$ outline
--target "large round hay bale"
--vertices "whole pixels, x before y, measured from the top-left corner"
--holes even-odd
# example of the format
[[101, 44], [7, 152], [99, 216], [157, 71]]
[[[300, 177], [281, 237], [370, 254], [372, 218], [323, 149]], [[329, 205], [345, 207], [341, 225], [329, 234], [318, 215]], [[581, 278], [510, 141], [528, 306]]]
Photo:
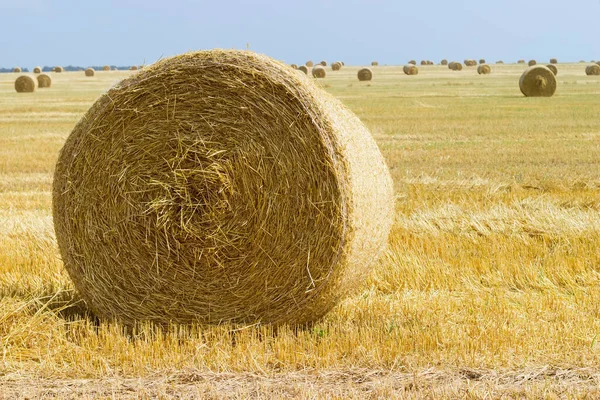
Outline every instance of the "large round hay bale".
[[64, 72], [64, 68], [61, 66], [57, 66], [53, 68], [53, 72], [58, 73], [60, 73]]
[[41, 74], [37, 76], [38, 86], [40, 88], [47, 88], [51, 87], [51, 85], [52, 81], [50, 76], [45, 74]]
[[358, 71], [357, 76], [359, 81], [368, 81], [372, 80], [373, 74], [371, 69], [367, 68], [363, 68]]
[[448, 65], [448, 61], [446, 59], [442, 59], [440, 63], [442, 66], [446, 66]]
[[321, 61], [320, 64], [321, 66], [325, 67], [329, 64], [325, 61]]
[[306, 67], [313, 67], [314, 65], [313, 61], [309, 61], [311, 60], [308, 61], [305, 63]]
[[480, 59], [479, 62], [480, 66], [482, 64], [486, 64], [486, 60], [484, 59]]
[[28, 76], [24, 75], [23, 76], [19, 76], [15, 81], [14, 85], [16, 92], [21, 93], [29, 93], [34, 92], [36, 87], [34, 79]]
[[55, 172], [53, 190], [53, 214], [56, 236], [65, 267], [88, 306], [100, 317], [120, 320], [127, 326], [141, 320], [159, 323], [306, 323], [317, 320], [364, 281], [384, 247], [394, 217], [392, 181], [383, 158], [365, 125], [343, 104], [282, 63], [248, 51], [218, 50], [190, 53], [162, 60], [121, 82], [100, 97], [72, 131], [60, 153]]
[[518, 60], [517, 63], [520, 64], [524, 64], [525, 62], [525, 60], [521, 59], [522, 60]]
[[536, 60], [531, 60], [528, 62], [528, 66], [530, 66], [530, 67], [535, 65], [537, 64]]
[[93, 77], [95, 74], [95, 70], [92, 68], [87, 68], [85, 71], [85, 76], [88, 77]]
[[600, 66], [596, 64], [592, 64], [592, 65], [587, 66], [585, 71], [587, 76], [594, 75], [600, 75]]
[[341, 62], [333, 62], [331, 65], [332, 70], [335, 71], [339, 71], [342, 67], [342, 66]]
[[107, 65], [103, 66], [102, 70], [105, 71], [110, 71], [111, 69], [111, 67]]
[[485, 64], [480, 64], [477, 68], [477, 70], [478, 74], [482, 75], [483, 74], [490, 74], [491, 72], [491, 68], [489, 65]]
[[37, 66], [33, 68], [33, 73], [34, 73], [38, 74], [42, 72], [42, 68], [38, 66]]
[[523, 94], [528, 97], [550, 97], [556, 92], [556, 78], [553, 72], [545, 66], [536, 65], [529, 68], [520, 76], [519, 85], [520, 89]]
[[308, 74], [308, 68], [304, 65], [298, 67], [298, 70], [303, 72], [304, 74]]
[[23, 70], [19, 67], [14, 67], [12, 71], [14, 73], [21, 73], [22, 71]]
[[550, 64], [557, 64], [558, 62], [556, 58], [551, 58], [550, 60]]
[[315, 78], [325, 78], [326, 76], [326, 71], [324, 67], [321, 64], [315, 65], [312, 70], [312, 76]]
[[556, 66], [557, 65], [552, 64], [549, 64], [545, 66], [552, 71], [555, 76], [558, 74], [558, 70]]
[[418, 75], [418, 68], [415, 66], [411, 64], [409, 64], [403, 67], [403, 72], [407, 75]]

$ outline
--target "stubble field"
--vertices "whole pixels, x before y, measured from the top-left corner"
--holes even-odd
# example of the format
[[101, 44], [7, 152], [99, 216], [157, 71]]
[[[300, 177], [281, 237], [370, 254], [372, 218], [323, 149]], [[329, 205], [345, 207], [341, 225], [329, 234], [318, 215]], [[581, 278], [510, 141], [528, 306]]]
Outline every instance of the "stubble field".
[[558, 64], [558, 90], [553, 98], [524, 98], [518, 89], [518, 79], [525, 65], [492, 65], [492, 75], [478, 76], [474, 66], [457, 73], [440, 66], [419, 66], [419, 76], [405, 76], [401, 67], [374, 67], [373, 82], [357, 82], [355, 66], [329, 73], [318, 84], [348, 105], [369, 127], [385, 157], [395, 182], [396, 217], [387, 253], [359, 293], [338, 306], [324, 320], [310, 328], [231, 327], [171, 327], [167, 332], [145, 325], [132, 332], [89, 315], [63, 269], [54, 235], [51, 212], [52, 175], [58, 152], [76, 122], [100, 94], [130, 72], [99, 72], [87, 79], [83, 72], [52, 74], [53, 86], [30, 94], [15, 94], [12, 83], [18, 74], [0, 74], [0, 399], [46, 396], [64, 398], [278, 397], [293, 396], [304, 398], [389, 397], [567, 397], [600, 396], [600, 142], [600, 77], [586, 77], [584, 64]]

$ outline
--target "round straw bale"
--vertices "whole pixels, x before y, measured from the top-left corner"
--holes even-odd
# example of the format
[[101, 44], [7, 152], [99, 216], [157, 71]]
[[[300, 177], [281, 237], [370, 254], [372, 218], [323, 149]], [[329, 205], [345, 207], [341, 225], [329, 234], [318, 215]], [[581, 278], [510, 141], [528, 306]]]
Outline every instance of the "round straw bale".
[[451, 61], [452, 62], [448, 63], [448, 68], [452, 70], [453, 70], [455, 62]]
[[415, 66], [411, 64], [409, 64], [403, 67], [403, 72], [407, 75], [417, 75], [418, 73], [418, 68]]
[[496, 64], [503, 64], [505, 63], [501, 60], [496, 61]]
[[55, 172], [53, 190], [53, 214], [56, 236], [65, 267], [88, 306], [100, 317], [120, 320], [127, 326], [143, 320], [158, 323], [285, 323], [302, 324], [317, 320], [366, 280], [374, 262], [383, 252], [394, 214], [393, 184], [381, 153], [366, 127], [342, 103], [282, 63], [248, 51], [216, 50], [183, 54], [160, 61], [116, 85], [100, 97], [72, 131], [60, 153]]
[[309, 61], [311, 60], [308, 61], [305, 63], [306, 67], [313, 67], [314, 65], [313, 61]]
[[373, 61], [371, 64], [371, 66], [377, 66], [380, 64], [376, 61]]
[[38, 86], [40, 88], [47, 88], [51, 87], [51, 85], [52, 81], [50, 76], [45, 74], [41, 74], [37, 76]]
[[60, 66], [56, 66], [55, 68], [54, 66], [53, 72], [57, 73], [61, 73], [64, 72], [64, 68]]
[[480, 59], [479, 62], [479, 64], [486, 64], [486, 60], [484, 59]]
[[371, 69], [367, 68], [363, 68], [358, 71], [357, 76], [359, 81], [368, 81], [372, 80], [373, 74]]
[[292, 64], [290, 65], [292, 69], [296, 70], [298, 69], [298, 65], [294, 64]]
[[95, 70], [92, 68], [87, 68], [85, 71], [85, 76], [88, 77], [93, 77], [95, 73]]
[[315, 78], [325, 78], [326, 76], [326, 71], [324, 67], [321, 64], [315, 65], [312, 70], [312, 76]]
[[111, 69], [111, 67], [107, 65], [103, 66], [102, 70], [105, 71], [110, 71]]
[[536, 60], [531, 60], [528, 62], [528, 66], [533, 66], [537, 64]]
[[342, 67], [342, 66], [341, 62], [335, 62], [331, 64], [331, 67], [333, 71], [339, 71]]
[[521, 60], [523, 59], [519, 60], [516, 62], [519, 64], [524, 64], [525, 62], [525, 60]]
[[454, 71], [461, 71], [463, 69], [463, 65], [461, 63], [457, 62], [451, 62], [452, 66], [449, 68], [452, 69]]
[[308, 74], [308, 68], [304, 65], [302, 65], [298, 67], [298, 70], [303, 72], [304, 74]]
[[19, 67], [14, 67], [12, 71], [14, 73], [21, 73], [22, 71], [23, 70]]
[[491, 68], [489, 65], [485, 64], [480, 64], [477, 68], [478, 75], [479, 74], [490, 74], [491, 72]]
[[341, 61], [342, 66], [346, 66], [345, 65], [344, 61]]
[[442, 59], [440, 63], [443, 67], [444, 66], [448, 65], [448, 61], [446, 59]]
[[325, 61], [321, 61], [320, 64], [321, 66], [325, 67], [329, 64]]
[[36, 87], [34, 79], [28, 76], [24, 75], [23, 76], [19, 76], [15, 81], [14, 85], [16, 92], [21, 93], [29, 93], [34, 92]]
[[38, 74], [42, 72], [42, 71], [41, 67], [37, 66], [33, 68], [33, 73], [34, 73]]
[[131, 71], [137, 71], [138, 69], [138, 67], [134, 65], [135, 66], [132, 66], [128, 69]]
[[407, 63], [410, 64], [415, 65], [418, 63], [414, 60], [411, 60]]
[[549, 65], [546, 65], [547, 68], [551, 70], [554, 73], [555, 77], [558, 73], [558, 70], [556, 66], [557, 65], [551, 64], [547, 64]]
[[553, 72], [545, 66], [536, 65], [529, 68], [523, 73], [519, 81], [520, 90], [526, 97], [550, 97], [556, 92], [556, 78]]
[[421, 60], [420, 64], [421, 66], [428, 65], [428, 62], [425, 60]]
[[592, 64], [592, 65], [587, 66], [585, 71], [587, 76], [592, 75], [600, 75], [600, 66], [596, 64]]
[[557, 64], [558, 62], [556, 58], [551, 58], [550, 60], [550, 64]]

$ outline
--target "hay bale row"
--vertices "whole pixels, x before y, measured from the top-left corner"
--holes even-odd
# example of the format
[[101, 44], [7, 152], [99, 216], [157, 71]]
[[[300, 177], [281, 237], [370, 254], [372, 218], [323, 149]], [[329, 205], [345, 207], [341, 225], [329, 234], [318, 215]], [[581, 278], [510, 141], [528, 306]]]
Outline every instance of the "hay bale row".
[[358, 71], [357, 76], [359, 81], [371, 81], [373, 76], [372, 70], [368, 68], [363, 68]]
[[590, 76], [593, 75], [600, 75], [600, 65], [594, 64], [587, 66], [585, 70], [586, 75]]
[[20, 76], [15, 80], [14, 87], [17, 93], [30, 93], [35, 91], [36, 87], [35, 81], [30, 77], [25, 75], [21, 76]]
[[477, 70], [478, 74], [483, 75], [492, 73], [491, 72], [491, 68], [489, 65], [485, 64], [480, 64], [477, 68]]
[[315, 65], [312, 70], [312, 76], [315, 78], [325, 78], [326, 76], [326, 71], [324, 67], [321, 64]]
[[544, 66], [534, 65], [536, 66], [529, 67], [522, 75], [519, 81], [519, 86], [522, 93], [527, 97], [550, 97], [555, 93], [557, 84], [555, 75], [551, 70]]
[[221, 324], [226, 323], [305, 324], [319, 319], [364, 282], [384, 249], [394, 216], [392, 180], [379, 149], [364, 124], [338, 100], [280, 62], [247, 51], [215, 50], [184, 54], [158, 62], [113, 87], [95, 103], [74, 128], [59, 155], [53, 183], [53, 221], [62, 260], [79, 293], [99, 318], [116, 319], [129, 326], [145, 320], [159, 324], [180, 323]]
[[418, 75], [418, 69], [415, 65], [409, 64], [403, 67], [403, 72], [407, 75]]
[[558, 70], [556, 66], [553, 64], [549, 64], [545, 66], [552, 71], [555, 76], [558, 74]]

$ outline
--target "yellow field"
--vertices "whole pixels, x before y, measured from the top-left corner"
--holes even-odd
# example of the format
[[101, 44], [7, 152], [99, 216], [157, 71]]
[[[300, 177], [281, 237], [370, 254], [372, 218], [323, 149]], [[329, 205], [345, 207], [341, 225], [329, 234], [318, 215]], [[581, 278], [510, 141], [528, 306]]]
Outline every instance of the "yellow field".
[[349, 106], [371, 129], [391, 169], [396, 191], [396, 217], [389, 250], [359, 294], [337, 307], [325, 320], [310, 329], [285, 328], [275, 332], [267, 327], [174, 327], [167, 333], [146, 325], [134, 333], [88, 316], [62, 267], [54, 237], [51, 214], [51, 187], [55, 159], [71, 128], [99, 95], [129, 72], [99, 72], [91, 79], [82, 73], [52, 73], [53, 87], [30, 94], [16, 94], [12, 85], [18, 74], [0, 74], [0, 399], [48, 394], [69, 398], [259, 397], [264, 398], [398, 397], [473, 398], [502, 396], [553, 397], [600, 396], [600, 94], [600, 77], [585, 77], [585, 64], [559, 64], [558, 89], [553, 98], [523, 98], [517, 81], [525, 65], [492, 65], [492, 75], [478, 76], [474, 66], [457, 73], [440, 66], [419, 67], [419, 76], [404, 76], [401, 67], [374, 67], [374, 81], [357, 82], [355, 67], [346, 67], [317, 82]]

